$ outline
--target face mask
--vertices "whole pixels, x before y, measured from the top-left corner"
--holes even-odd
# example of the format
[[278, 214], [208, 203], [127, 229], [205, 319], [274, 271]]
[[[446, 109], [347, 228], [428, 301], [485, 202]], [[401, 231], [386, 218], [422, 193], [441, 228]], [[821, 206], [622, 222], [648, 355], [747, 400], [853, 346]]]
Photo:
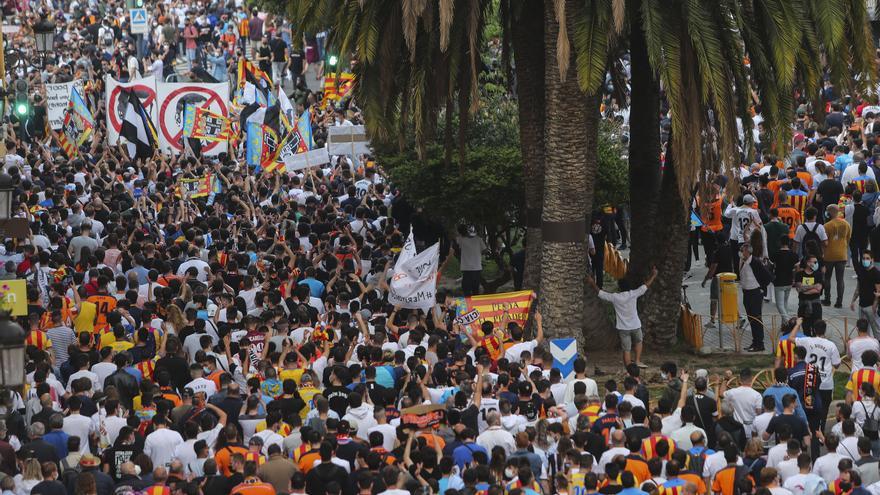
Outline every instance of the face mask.
[[870, 260], [862, 260], [862, 263], [865, 268], [870, 268], [874, 263]]
[[506, 478], [513, 478], [517, 475], [516, 474], [513, 470], [514, 469], [506, 468], [504, 472]]
[[205, 375], [210, 375], [211, 371], [209, 368], [205, 367], [203, 369]]
[[811, 266], [811, 267], [813, 271], [817, 271], [819, 268], [819, 264], [817, 263], [813, 263]]

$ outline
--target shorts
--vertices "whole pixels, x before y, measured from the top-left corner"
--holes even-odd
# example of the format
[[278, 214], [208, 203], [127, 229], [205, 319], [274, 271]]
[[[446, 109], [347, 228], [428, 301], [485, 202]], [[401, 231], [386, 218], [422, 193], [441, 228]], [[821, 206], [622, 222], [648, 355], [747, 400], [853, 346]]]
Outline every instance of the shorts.
[[710, 284], [710, 300], [715, 301], [719, 301], [719, 283], [717, 277], [712, 277]]
[[629, 330], [618, 330], [620, 338], [621, 346], [623, 351], [628, 352], [632, 350], [633, 344], [637, 344], [642, 342], [643, 335], [641, 327], [637, 329]]

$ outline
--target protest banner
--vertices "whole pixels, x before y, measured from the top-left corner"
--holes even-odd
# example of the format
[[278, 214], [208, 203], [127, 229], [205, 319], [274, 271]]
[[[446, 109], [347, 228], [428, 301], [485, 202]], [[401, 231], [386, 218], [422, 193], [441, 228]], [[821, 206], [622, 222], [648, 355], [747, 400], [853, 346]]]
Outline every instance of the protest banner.
[[178, 182], [178, 187], [176, 195], [179, 197], [190, 199], [207, 196], [212, 192], [214, 184], [213, 174], [207, 174], [199, 178], [181, 179]]
[[454, 298], [452, 306], [455, 310], [457, 316], [464, 315], [474, 310], [478, 311], [479, 317], [470, 324], [478, 326], [487, 320], [497, 326], [505, 321], [514, 322], [523, 327], [526, 323], [534, 296], [534, 291], [518, 291], [514, 292]]
[[328, 128], [328, 138], [327, 142], [328, 152], [331, 155], [353, 155], [370, 154], [369, 141], [366, 134], [365, 126], [361, 125], [352, 125], [350, 126], [333, 126]]
[[[227, 83], [161, 83], [156, 84], [156, 92], [158, 104], [157, 130], [158, 128], [160, 150], [166, 154], [178, 154], [184, 150], [183, 129], [186, 105], [192, 105], [210, 110], [211, 112], [225, 117], [229, 117], [229, 87]], [[205, 156], [214, 156], [228, 150], [227, 141], [211, 141], [202, 146], [201, 153]]]
[[106, 127], [108, 143], [115, 146], [118, 142], [123, 118], [127, 108], [128, 98], [119, 98], [124, 90], [133, 89], [138, 98], [150, 116], [154, 126], [157, 122], [156, 85], [155, 77], [151, 76], [124, 83], [117, 81], [109, 76], [105, 76], [105, 106], [107, 123]]
[[78, 79], [70, 82], [45, 85], [46, 91], [46, 95], [47, 115], [51, 129], [56, 130], [62, 129], [64, 123], [65, 113], [69, 103], [72, 88], [76, 87], [80, 95], [85, 95], [84, 91], [82, 81]]
[[421, 309], [427, 313], [434, 304], [436, 299], [436, 280], [439, 263], [439, 242], [421, 252], [416, 254], [412, 231], [395, 265], [388, 298], [390, 304], [412, 309]]

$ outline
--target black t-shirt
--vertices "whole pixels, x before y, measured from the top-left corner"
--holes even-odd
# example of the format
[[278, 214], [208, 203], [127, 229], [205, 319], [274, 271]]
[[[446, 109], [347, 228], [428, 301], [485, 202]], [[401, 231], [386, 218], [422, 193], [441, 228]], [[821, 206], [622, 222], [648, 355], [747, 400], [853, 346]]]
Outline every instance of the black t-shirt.
[[349, 403], [348, 397], [350, 393], [349, 389], [343, 386], [333, 386], [331, 385], [325, 389], [323, 395], [327, 398], [330, 408], [338, 414], [340, 418], [344, 416], [348, 407]]
[[867, 206], [861, 203], [854, 204], [854, 207], [852, 217], [852, 240], [862, 242], [867, 240], [870, 229], [868, 225], [868, 219], [871, 214]]
[[270, 41], [269, 46], [272, 56], [272, 62], [286, 62], [285, 57], [285, 52], [287, 45], [284, 40], [278, 37], [275, 37]]
[[844, 192], [843, 186], [837, 180], [829, 179], [824, 179], [817, 187], [817, 195], [821, 196], [821, 200], [824, 212], [824, 206], [831, 204], [838, 204], [840, 197]]
[[[271, 62], [268, 58], [264, 60], [260, 60], [259, 64], [259, 68], [266, 73], [270, 73], [271, 69]], [[271, 50], [267, 45], [262, 45], [259, 49], [258, 54], [260, 58], [267, 57], [271, 57]]]
[[860, 261], [854, 263], [854, 268], [858, 278], [858, 282], [859, 306], [864, 307], [872, 306], [875, 297], [874, 293], [876, 284], [880, 284], [880, 271], [873, 267], [866, 269], [861, 265]]
[[798, 261], [797, 255], [789, 249], [787, 250], [781, 249], [771, 256], [771, 260], [775, 266], [775, 277], [773, 283], [775, 287], [784, 287], [791, 286], [793, 282], [794, 269]]
[[715, 270], [715, 274], [722, 273], [728, 273], [733, 272], [733, 261], [731, 248], [729, 243], [725, 241], [725, 243], [718, 245], [715, 250], [708, 253], [707, 264], [710, 266], [716, 263], [718, 265]]
[[134, 456], [141, 453], [135, 449], [135, 445], [122, 445], [105, 450], [102, 456], [102, 463], [109, 467], [109, 474], [113, 477], [114, 481], [118, 481], [122, 474], [120, 471], [120, 466], [124, 463], [128, 461]]
[[[812, 274], [808, 274], [804, 271], [799, 271], [794, 277], [794, 284], [800, 283], [804, 286], [809, 286], [822, 283], [822, 277], [821, 272], [815, 272]], [[808, 294], [798, 292], [798, 298], [800, 302], [807, 302], [818, 301], [822, 293]]]
[[173, 386], [180, 392], [191, 379], [189, 372], [189, 367], [185, 359], [175, 356], [167, 356], [157, 361], [154, 372], [157, 376], [161, 370], [167, 370], [170, 374]]
[[[786, 424], [791, 428], [792, 438], [800, 441], [804, 437], [808, 434], [807, 425], [801, 418], [794, 414], [780, 414], [771, 419], [766, 430], [770, 434], [776, 434], [781, 425]], [[776, 440], [778, 441], [778, 436]]]
[[295, 77], [299, 76], [302, 72], [304, 64], [304, 56], [301, 50], [294, 50], [289, 53], [290, 61], [290, 67], [292, 75]]
[[54, 480], [44, 480], [37, 484], [32, 488], [30, 493], [33, 495], [67, 495], [66, 489], [60, 481]]

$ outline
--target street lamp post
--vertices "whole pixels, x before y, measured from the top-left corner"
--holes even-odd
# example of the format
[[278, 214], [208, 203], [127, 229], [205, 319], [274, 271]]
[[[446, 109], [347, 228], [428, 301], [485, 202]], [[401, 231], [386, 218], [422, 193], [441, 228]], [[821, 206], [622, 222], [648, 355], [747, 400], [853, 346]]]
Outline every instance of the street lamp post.
[[0, 175], [0, 220], [6, 220], [12, 218], [14, 189], [14, 180], [8, 173], [2, 172]]
[[44, 66], [45, 64], [46, 55], [54, 50], [54, 45], [55, 25], [47, 20], [44, 15], [39, 22], [33, 28], [34, 32], [35, 42], [37, 52], [41, 55], [41, 59]]

